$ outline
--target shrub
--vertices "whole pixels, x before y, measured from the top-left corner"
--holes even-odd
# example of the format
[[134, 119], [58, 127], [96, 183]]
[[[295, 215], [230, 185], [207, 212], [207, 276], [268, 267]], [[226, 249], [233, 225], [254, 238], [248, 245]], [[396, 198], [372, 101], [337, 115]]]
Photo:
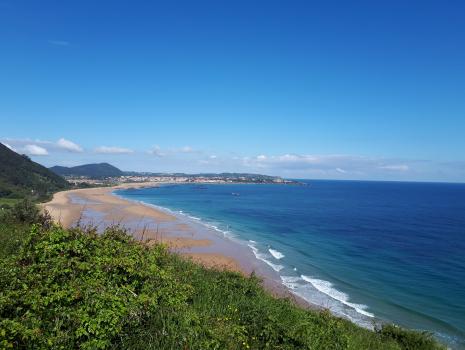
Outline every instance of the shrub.
[[384, 325], [376, 331], [385, 339], [393, 339], [402, 346], [402, 348], [407, 350], [412, 349], [418, 349], [431, 350], [438, 349], [438, 344], [433, 338], [431, 333], [427, 332], [418, 332], [410, 330], [405, 329], [392, 324]]
[[38, 222], [40, 214], [40, 212], [36, 205], [32, 201], [25, 199], [17, 204], [11, 209], [11, 214], [13, 219], [18, 222], [30, 224]]
[[25, 224], [30, 225], [35, 223], [40, 225], [46, 229], [52, 227], [53, 221], [50, 215], [47, 211], [41, 212], [35, 203], [28, 199], [24, 199], [16, 203], [13, 207], [5, 208], [1, 210], [0, 217], [0, 222], [14, 224]]
[[207, 269], [168, 252], [161, 244], [150, 248], [135, 241], [119, 227], [109, 227], [101, 236], [92, 228], [66, 230], [58, 226], [46, 227], [34, 223], [27, 236], [20, 240], [16, 251], [0, 260], [0, 348], [37, 349], [231, 349], [440, 349], [439, 345], [426, 335], [393, 327], [385, 327], [375, 332], [361, 328], [350, 322], [333, 316], [328, 312], [300, 309], [287, 299], [275, 299], [261, 287], [260, 280], [253, 276], [248, 278], [237, 273]]
[[0, 270], [0, 314], [1, 318], [0, 327], [1, 345], [19, 348], [67, 348], [100, 349], [109, 348], [113, 341], [124, 328], [136, 327], [148, 315], [161, 307], [167, 308], [173, 311], [185, 303], [189, 289], [175, 282], [171, 276], [166, 274], [158, 267], [157, 262], [166, 252], [161, 248], [150, 250], [132, 241], [121, 230], [114, 228], [108, 230], [102, 237], [98, 238], [95, 232], [83, 232], [79, 230], [65, 230], [59, 227], [55, 227], [49, 231], [42, 231], [39, 226], [34, 226], [20, 253], [14, 258], [2, 262]]

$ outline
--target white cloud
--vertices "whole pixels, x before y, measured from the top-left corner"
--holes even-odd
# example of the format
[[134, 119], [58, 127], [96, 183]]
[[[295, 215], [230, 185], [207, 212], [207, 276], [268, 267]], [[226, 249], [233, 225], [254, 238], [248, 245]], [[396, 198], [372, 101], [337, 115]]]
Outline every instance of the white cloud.
[[62, 138], [55, 142], [51, 141], [36, 139], [16, 139], [6, 138], [0, 141], [4, 143], [8, 143], [8, 145], [19, 153], [28, 153], [31, 148], [30, 146], [36, 146], [42, 149], [46, 149], [48, 153], [49, 152], [54, 152], [52, 153], [63, 151], [71, 152], [75, 153], [79, 153], [83, 152], [83, 148], [77, 144], [69, 140]]
[[29, 145], [25, 145], [23, 149], [26, 154], [37, 156], [44, 156], [49, 154], [47, 150], [47, 149], [44, 148], [33, 144], [27, 144]]
[[161, 148], [157, 145], [155, 145], [152, 149], [148, 151], [148, 153], [157, 157], [165, 157], [166, 155], [166, 153], [162, 152]]
[[63, 139], [65, 138], [61, 138], [56, 142], [57, 147], [68, 151], [71, 152], [83, 152], [83, 151], [82, 147], [73, 142], [69, 140]]
[[205, 165], [214, 165], [223, 164], [223, 159], [218, 157], [217, 155], [209, 155], [209, 156], [203, 159], [199, 159], [196, 161], [200, 164]]
[[162, 157], [173, 156], [180, 154], [189, 154], [193, 155], [197, 154], [198, 155], [202, 154], [202, 152], [194, 149], [190, 146], [186, 146], [178, 148], [173, 148], [163, 149], [157, 145], [152, 148], [152, 149], [148, 151], [148, 153], [158, 157]]
[[180, 153], [192, 153], [195, 151], [191, 148], [193, 147], [187, 146], [185, 146], [180, 149], [179, 150]]
[[379, 169], [382, 169], [396, 171], [407, 171], [409, 170], [409, 166], [404, 164], [395, 164], [391, 165], [388, 165], [380, 166]]
[[355, 157], [340, 155], [309, 155], [287, 154], [282, 155], [270, 156], [260, 155], [253, 157], [244, 157], [243, 161], [245, 165], [267, 167], [271, 168], [280, 167], [278, 168], [284, 167], [305, 169], [306, 168], [324, 168], [329, 169], [342, 168], [341, 164], [349, 162], [356, 162], [358, 163], [366, 161], [361, 157]]
[[259, 171], [267, 173], [288, 174], [299, 174], [299, 176], [312, 176], [316, 175], [329, 178], [340, 178], [342, 174], [346, 178], [362, 178], [366, 176], [376, 175], [380, 177], [386, 176], [390, 177], [396, 172], [406, 172], [410, 170], [410, 165], [416, 164], [414, 160], [409, 161], [409, 165], [400, 163], [398, 159], [392, 159], [338, 154], [330, 155], [294, 154], [270, 155], [266, 156], [262, 154], [252, 157], [242, 157], [241, 165], [250, 169], [250, 171]]
[[11, 146], [7, 143], [2, 142], [2, 144], [11, 150], [15, 152], [17, 151]]
[[95, 150], [96, 153], [109, 154], [129, 154], [135, 152], [132, 150], [127, 148], [117, 147], [99, 146], [101, 147], [97, 147]]
[[2, 143], [8, 143], [11, 147], [11, 145], [18, 146], [23, 146], [27, 144], [51, 144], [51, 142], [49, 141], [44, 141], [36, 139], [36, 140], [31, 139], [27, 138], [22, 139], [4, 138], [2, 139]]

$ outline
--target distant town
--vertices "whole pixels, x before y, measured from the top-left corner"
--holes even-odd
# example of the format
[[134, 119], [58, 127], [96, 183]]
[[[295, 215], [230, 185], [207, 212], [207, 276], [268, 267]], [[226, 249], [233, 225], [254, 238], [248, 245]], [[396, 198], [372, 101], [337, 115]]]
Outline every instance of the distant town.
[[159, 183], [247, 183], [280, 184], [297, 184], [298, 182], [292, 180], [288, 180], [278, 177], [264, 177], [260, 175], [256, 176], [234, 176], [220, 175], [214, 176], [192, 175], [187, 176], [173, 175], [166, 174], [153, 176], [149, 175], [127, 175], [115, 177], [96, 178], [92, 178], [85, 176], [64, 176], [68, 182], [74, 185], [79, 185], [86, 184], [95, 186], [100, 185], [112, 185], [124, 183], [150, 182]]
[[49, 169], [63, 177], [70, 183], [77, 186], [87, 185], [88, 186], [106, 186], [124, 183], [146, 182], [163, 183], [252, 183], [275, 184], [301, 184], [293, 180], [284, 179], [280, 177], [259, 174], [239, 173], [224, 173], [216, 174], [212, 173], [204, 174], [166, 173], [135, 172], [127, 171], [123, 171], [107, 163], [102, 163], [98, 164], [87, 164], [74, 167], [68, 167], [56, 166]]

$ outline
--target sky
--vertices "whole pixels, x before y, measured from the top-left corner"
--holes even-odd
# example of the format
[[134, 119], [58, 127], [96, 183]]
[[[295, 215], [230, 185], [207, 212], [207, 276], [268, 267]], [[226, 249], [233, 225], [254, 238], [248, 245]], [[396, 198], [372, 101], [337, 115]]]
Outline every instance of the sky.
[[253, 172], [295, 178], [465, 182], [465, 1], [272, 1], [167, 1], [111, 0], [49, 1], [0, 0], [0, 142], [46, 166], [108, 162], [124, 170], [166, 172]]

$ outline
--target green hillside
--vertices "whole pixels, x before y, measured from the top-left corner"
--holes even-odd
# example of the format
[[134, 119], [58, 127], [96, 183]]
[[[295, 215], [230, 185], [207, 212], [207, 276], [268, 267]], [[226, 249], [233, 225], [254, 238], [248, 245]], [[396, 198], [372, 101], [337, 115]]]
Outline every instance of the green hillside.
[[[332, 316], [328, 311], [305, 310], [296, 306], [289, 300], [275, 298], [265, 290], [255, 276], [246, 277], [237, 273], [207, 269], [170, 252], [162, 245], [147, 246], [133, 239], [121, 228], [109, 227], [100, 235], [93, 228], [67, 230], [53, 225], [30, 206], [21, 206], [21, 216], [14, 209], [10, 215], [0, 215], [0, 337], [0, 349], [90, 349], [217, 350], [221, 349], [240, 350], [270, 349], [281, 350], [307, 349], [324, 350], [445, 350], [430, 334], [411, 331], [392, 325], [386, 325], [373, 331], [362, 328], [349, 321]], [[19, 217], [23, 222], [15, 222]]]
[[117, 177], [125, 174], [119, 169], [107, 163], [100, 163], [98, 164], [88, 164], [72, 167], [55, 166], [50, 168], [50, 170], [59, 175], [64, 176], [83, 176], [91, 178], [96, 178]]
[[66, 180], [52, 172], [45, 167], [33, 161], [26, 156], [18, 154], [7, 147], [0, 143], [0, 198], [6, 198], [11, 199], [28, 197], [35, 200], [42, 200], [47, 198], [54, 192], [68, 188], [69, 184]]

